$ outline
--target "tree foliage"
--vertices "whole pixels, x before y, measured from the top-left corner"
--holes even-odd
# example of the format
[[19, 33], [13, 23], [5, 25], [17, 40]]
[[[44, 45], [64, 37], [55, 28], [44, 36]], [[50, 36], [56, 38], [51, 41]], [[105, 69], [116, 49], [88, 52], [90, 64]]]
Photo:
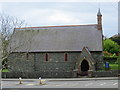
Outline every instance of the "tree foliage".
[[120, 45], [120, 35], [116, 35], [110, 38], [110, 39], [114, 41]]
[[120, 51], [120, 47], [116, 42], [111, 40], [112, 39], [105, 39], [103, 43], [103, 50], [108, 52], [112, 54], [118, 53]]
[[2, 42], [2, 59], [3, 67], [7, 64], [7, 60], [6, 62], [7, 58], [8, 54], [9, 56], [9, 51], [8, 53], [7, 49], [9, 42], [10, 36], [11, 36], [14, 29], [15, 28], [19, 28], [24, 25], [25, 26], [26, 25], [25, 22], [26, 21], [20, 20], [17, 18], [4, 14], [0, 13], [0, 30], [1, 38], [0, 38]]

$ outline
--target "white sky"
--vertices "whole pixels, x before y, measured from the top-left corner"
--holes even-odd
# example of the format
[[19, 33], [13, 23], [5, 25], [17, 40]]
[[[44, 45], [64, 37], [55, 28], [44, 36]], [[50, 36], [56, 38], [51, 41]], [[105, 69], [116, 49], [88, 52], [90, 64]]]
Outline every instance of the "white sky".
[[[90, 0], [95, 2], [88, 2], [85, 0], [87, 2], [81, 2], [82, 0], [68, 0], [71, 2], [64, 2], [63, 0], [55, 2], [54, 1], [56, 0], [50, 0], [48, 3], [48, 0], [44, 0], [44, 3], [43, 0], [39, 0], [39, 2], [35, 2], [36, 0], [29, 0], [32, 2], [15, 2], [14, 0], [10, 0], [13, 1], [8, 3], [7, 0], [2, 0], [0, 4], [0, 12], [5, 13], [6, 13], [9, 15], [14, 16], [20, 19], [25, 20], [29, 27], [30, 26], [35, 27], [47, 25], [71, 25], [88, 24], [96, 24], [97, 22], [97, 14], [99, 6], [101, 8], [101, 12], [103, 16], [103, 31], [105, 36], [109, 37], [118, 33], [118, 5], [117, 0], [108, 0], [112, 2], [108, 2], [105, 0], [103, 0], [105, 2], [100, 2], [101, 0]], [[20, 0], [15, 0], [18, 1]]]
[[118, 2], [120, 0], [1, 0], [1, 2]]
[[0, 2], [0, 13], [2, 10], [2, 4]]

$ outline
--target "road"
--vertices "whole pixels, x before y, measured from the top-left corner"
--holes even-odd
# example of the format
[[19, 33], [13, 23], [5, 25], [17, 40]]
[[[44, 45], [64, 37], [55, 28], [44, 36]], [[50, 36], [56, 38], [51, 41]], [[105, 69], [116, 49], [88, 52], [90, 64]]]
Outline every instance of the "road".
[[82, 81], [83, 80], [79, 81], [60, 81], [59, 80], [57, 81], [46, 80], [45, 82], [47, 83], [45, 85], [41, 85], [39, 84], [39, 80], [28, 80], [30, 81], [24, 80], [22, 81], [22, 85], [21, 83], [20, 85], [18, 80], [14, 81], [11, 80], [5, 81], [6, 80], [2, 81], [2, 88], [118, 88], [118, 80], [90, 80], [86, 81], [88, 80]]

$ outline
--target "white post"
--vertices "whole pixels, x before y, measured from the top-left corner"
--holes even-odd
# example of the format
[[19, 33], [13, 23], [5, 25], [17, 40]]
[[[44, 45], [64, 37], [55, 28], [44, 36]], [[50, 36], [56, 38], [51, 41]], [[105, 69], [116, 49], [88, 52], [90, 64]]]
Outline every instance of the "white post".
[[19, 84], [22, 84], [22, 78], [20, 76], [19, 80]]
[[41, 79], [41, 77], [39, 77], [39, 84], [42, 84]]

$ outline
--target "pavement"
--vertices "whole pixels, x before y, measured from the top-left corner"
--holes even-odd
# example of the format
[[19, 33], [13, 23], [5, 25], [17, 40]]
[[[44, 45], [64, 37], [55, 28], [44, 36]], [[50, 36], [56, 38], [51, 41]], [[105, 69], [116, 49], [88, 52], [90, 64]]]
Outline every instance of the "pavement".
[[[87, 78], [81, 77], [83, 78], [41, 78], [41, 79], [49, 81], [83, 81], [96, 80], [116, 80], [120, 79], [119, 77], [103, 77], [91, 78]], [[19, 79], [20, 78], [16, 79], [17, 78], [13, 79], [15, 78], [12, 79], [6, 78], [7, 79], [3, 78], [0, 80], [5, 81], [18, 81]], [[30, 81], [39, 80], [37, 79], [26, 79], [22, 78], [23, 81]]]

